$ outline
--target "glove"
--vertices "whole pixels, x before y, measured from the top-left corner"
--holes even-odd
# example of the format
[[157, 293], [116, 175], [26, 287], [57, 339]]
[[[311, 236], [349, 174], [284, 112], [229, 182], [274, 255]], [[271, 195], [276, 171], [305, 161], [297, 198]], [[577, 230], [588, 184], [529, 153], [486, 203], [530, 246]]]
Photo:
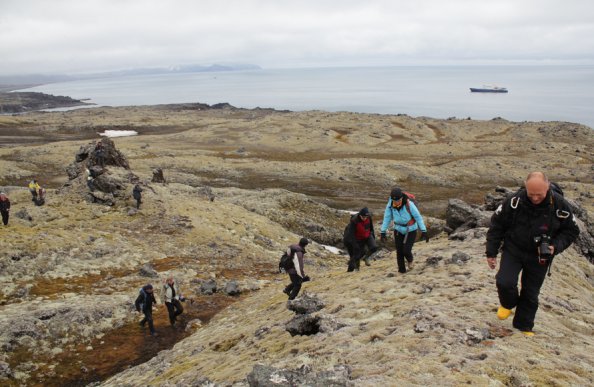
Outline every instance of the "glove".
[[421, 237], [421, 239], [424, 239], [428, 244], [429, 240], [429, 237], [427, 233], [428, 232], [422, 232]]
[[387, 241], [387, 237], [385, 232], [382, 232], [380, 238], [380, 239], [382, 242], [386, 242]]
[[307, 282], [310, 281], [310, 277], [306, 275], [306, 276], [303, 277], [303, 282]]

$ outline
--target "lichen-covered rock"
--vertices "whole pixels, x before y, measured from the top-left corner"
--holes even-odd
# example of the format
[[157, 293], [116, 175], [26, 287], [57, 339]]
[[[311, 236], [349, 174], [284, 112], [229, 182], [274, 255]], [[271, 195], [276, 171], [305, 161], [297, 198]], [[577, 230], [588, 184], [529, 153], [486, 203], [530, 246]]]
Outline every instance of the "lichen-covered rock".
[[325, 304], [316, 294], [312, 294], [305, 292], [302, 296], [294, 300], [287, 301], [287, 309], [288, 309], [298, 314], [307, 314], [316, 312], [324, 308]]

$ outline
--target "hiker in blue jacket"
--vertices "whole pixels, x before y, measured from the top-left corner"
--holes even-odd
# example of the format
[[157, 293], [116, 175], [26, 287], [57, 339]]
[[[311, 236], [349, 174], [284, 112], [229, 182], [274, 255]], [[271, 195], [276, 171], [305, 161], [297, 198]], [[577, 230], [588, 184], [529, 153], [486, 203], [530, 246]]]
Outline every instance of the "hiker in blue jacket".
[[135, 307], [138, 312], [142, 312], [144, 316], [143, 320], [139, 323], [143, 328], [148, 321], [150, 333], [153, 337], [157, 336], [154, 326], [152, 312], [152, 306], [157, 303], [157, 302], [154, 296], [153, 288], [152, 284], [148, 284], [142, 287], [136, 300], [135, 301]]
[[407, 269], [404, 262], [406, 257], [407, 266], [410, 271], [413, 267], [413, 259], [412, 248], [416, 238], [418, 229], [422, 231], [421, 239], [425, 239], [428, 243], [429, 238], [427, 234], [427, 230], [420, 213], [414, 202], [399, 188], [393, 188], [385, 210], [383, 221], [381, 228], [381, 241], [387, 241], [386, 233], [391, 223], [393, 223], [393, 227], [397, 257], [398, 271], [401, 273], [406, 273]]

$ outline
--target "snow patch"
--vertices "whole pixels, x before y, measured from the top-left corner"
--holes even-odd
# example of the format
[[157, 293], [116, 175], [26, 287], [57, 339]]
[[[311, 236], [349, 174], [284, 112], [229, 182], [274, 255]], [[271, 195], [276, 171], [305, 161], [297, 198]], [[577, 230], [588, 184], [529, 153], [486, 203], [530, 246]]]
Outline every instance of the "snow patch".
[[325, 249], [335, 254], [337, 254], [339, 255], [343, 254], [342, 250], [339, 249], [333, 246], [326, 245], [322, 245]]
[[116, 137], [133, 136], [138, 134], [138, 132], [131, 130], [106, 130], [105, 132], [101, 133], [99, 133], [99, 135], [109, 137]]

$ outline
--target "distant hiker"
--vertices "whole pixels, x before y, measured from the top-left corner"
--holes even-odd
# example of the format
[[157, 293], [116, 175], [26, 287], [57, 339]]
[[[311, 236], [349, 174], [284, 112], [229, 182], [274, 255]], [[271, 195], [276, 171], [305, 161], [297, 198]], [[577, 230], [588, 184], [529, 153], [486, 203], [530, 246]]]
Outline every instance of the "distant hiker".
[[141, 203], [141, 196], [142, 198], [141, 192], [143, 191], [139, 184], [136, 184], [133, 189], [133, 197], [136, 201], [136, 208], [139, 209]]
[[162, 301], [167, 308], [170, 322], [171, 326], [175, 325], [177, 316], [183, 313], [183, 308], [180, 301], [184, 299], [180, 292], [178, 284], [175, 281], [173, 277], [168, 277], [163, 287], [162, 297]]
[[157, 336], [154, 326], [152, 314], [152, 306], [157, 303], [153, 291], [153, 287], [150, 283], [141, 288], [138, 296], [135, 302], [136, 311], [144, 313], [144, 317], [140, 324], [143, 328], [148, 321], [148, 324], [151, 336]]
[[2, 221], [5, 226], [8, 224], [10, 208], [10, 201], [4, 192], [0, 192], [0, 213], [2, 217]]
[[310, 280], [309, 276], [306, 276], [304, 272], [304, 254], [306, 253], [305, 248], [310, 242], [305, 238], [301, 238], [298, 244], [295, 244], [288, 247], [287, 253], [291, 258], [292, 265], [287, 269], [291, 282], [283, 291], [283, 292], [289, 296], [289, 300], [292, 300], [296, 298], [301, 288], [302, 283]]
[[94, 154], [96, 165], [100, 165], [102, 167], [106, 166], [105, 165], [105, 152], [102, 141], [100, 139], [96, 144], [94, 150]]
[[[492, 216], [487, 236], [486, 255], [489, 268], [495, 269], [497, 262], [497, 254], [503, 242], [502, 256], [496, 282], [500, 304], [497, 313], [498, 319], [505, 320], [513, 313], [511, 309], [516, 308], [512, 326], [521, 331], [527, 336], [533, 336], [534, 319], [538, 308], [538, 299], [540, 290], [553, 257], [559, 254], [571, 245], [579, 235], [579, 228], [568, 204], [561, 194], [553, 191], [545, 174], [541, 172], [531, 172], [525, 182], [525, 188], [521, 189], [513, 196], [505, 200], [496, 210]], [[518, 276], [521, 270], [521, 291], [518, 293]]]
[[28, 185], [29, 190], [32, 196], [32, 201], [36, 201], [38, 196], [39, 190], [41, 188], [40, 186], [34, 178]]
[[[373, 220], [367, 207], [363, 207], [356, 215], [352, 216], [344, 232], [344, 243], [349, 253], [348, 272], [358, 271], [360, 267], [360, 259], [365, 256], [365, 264], [370, 267], [369, 255], [377, 250], [373, 225]], [[369, 254], [365, 255], [367, 248]]]
[[[398, 272], [403, 273], [413, 268], [413, 259], [412, 248], [416, 238], [418, 228], [422, 233], [420, 238], [429, 241], [426, 228], [421, 215], [414, 202], [409, 199], [409, 195], [396, 186], [392, 191], [385, 210], [383, 222], [381, 228], [381, 241], [387, 241], [386, 233], [392, 221], [397, 255]], [[407, 267], [405, 267], [405, 258], [407, 263]]]

